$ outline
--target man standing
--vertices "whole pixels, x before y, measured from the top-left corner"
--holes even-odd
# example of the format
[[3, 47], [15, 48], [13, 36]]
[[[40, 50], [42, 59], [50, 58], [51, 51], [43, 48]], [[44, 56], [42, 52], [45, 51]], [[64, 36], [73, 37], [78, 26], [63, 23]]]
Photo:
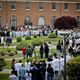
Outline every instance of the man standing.
[[23, 64], [22, 65], [22, 66], [19, 70], [19, 80], [26, 80], [25, 76], [26, 72], [26, 70]]
[[45, 58], [48, 58], [49, 56], [49, 47], [47, 43], [44, 43], [44, 46]]
[[43, 58], [44, 48], [43, 49], [43, 44], [41, 44], [40, 49], [40, 58]]
[[26, 48], [24, 46], [22, 49], [23, 59], [27, 58], [26, 57]]

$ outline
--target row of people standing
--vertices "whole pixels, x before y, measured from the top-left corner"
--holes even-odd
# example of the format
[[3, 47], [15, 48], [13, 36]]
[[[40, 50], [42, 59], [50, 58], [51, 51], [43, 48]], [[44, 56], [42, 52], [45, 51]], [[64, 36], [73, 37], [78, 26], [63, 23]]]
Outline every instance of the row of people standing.
[[44, 43], [44, 46], [42, 43], [40, 46], [40, 58], [43, 58], [44, 52], [45, 54], [45, 58], [48, 58], [49, 56], [49, 47], [47, 43]]
[[[35, 51], [35, 46], [34, 45], [32, 46], [28, 46], [27, 48], [25, 47], [22, 48], [22, 52], [23, 56], [24, 59], [30, 57], [32, 57], [33, 53], [35, 57], [37, 56], [36, 49]], [[40, 57], [40, 58], [44, 58], [44, 52], [45, 54], [45, 58], [48, 58], [49, 56], [49, 47], [47, 43], [43, 43], [45, 44], [41, 44], [39, 49]]]
[[9, 46], [12, 42], [12, 38], [9, 36], [3, 37], [5, 36], [0, 36], [0, 45], [2, 45], [3, 46], [6, 42], [6, 46], [7, 44]]

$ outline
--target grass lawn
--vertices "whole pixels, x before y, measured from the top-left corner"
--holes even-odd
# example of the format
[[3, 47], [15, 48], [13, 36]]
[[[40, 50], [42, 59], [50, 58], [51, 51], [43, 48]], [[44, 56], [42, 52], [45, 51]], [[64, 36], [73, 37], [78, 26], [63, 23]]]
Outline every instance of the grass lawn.
[[9, 75], [9, 74], [4, 73], [0, 73], [0, 80], [10, 80], [8, 79]]
[[[60, 39], [61, 40], [63, 39], [61, 38], [49, 38], [46, 36], [40, 36], [42, 37], [37, 37], [37, 38], [42, 40], [44, 42], [51, 42], [51, 43], [53, 46], [51, 50], [51, 54], [54, 54], [56, 52], [56, 48], [55, 47]], [[22, 53], [20, 52], [18, 52], [18, 54], [14, 56], [4, 56], [5, 59], [9, 59], [18, 58], [22, 57]], [[17, 49], [15, 48], [10, 48], [0, 47], [0, 51], [4, 51], [5, 53], [9, 48], [11, 51], [15, 51]], [[11, 60], [6, 60], [6, 64], [5, 68], [7, 69], [11, 69]], [[34, 56], [31, 58], [28, 59], [31, 61], [33, 59], [40, 59], [40, 57], [39, 50], [36, 50], [37, 56], [36, 58]], [[27, 42], [29, 46], [30, 44], [31, 46], [32, 41], [36, 38], [32, 38], [31, 40], [24, 40], [21, 42]], [[16, 42], [16, 41], [15, 39], [14, 43], [10, 44], [12, 45], [15, 46], [20, 42]], [[24, 62], [24, 60], [22, 58], [21, 60]], [[46, 60], [45, 57], [44, 59]]]
[[[52, 42], [54, 44], [55, 43], [56, 45], [58, 41], [63, 39], [58, 37], [56, 38], [48, 38], [48, 36], [40, 36], [42, 37], [37, 37], [37, 39], [40, 39], [44, 42]], [[34, 38], [30, 39], [32, 40], [25, 40], [25, 39], [21, 41], [22, 42], [27, 42], [29, 46], [30, 44], [31, 46], [32, 41], [36, 39]], [[15, 46], [19, 43], [21, 43], [19, 42], [15, 42], [17, 41], [14, 42], [10, 45]]]

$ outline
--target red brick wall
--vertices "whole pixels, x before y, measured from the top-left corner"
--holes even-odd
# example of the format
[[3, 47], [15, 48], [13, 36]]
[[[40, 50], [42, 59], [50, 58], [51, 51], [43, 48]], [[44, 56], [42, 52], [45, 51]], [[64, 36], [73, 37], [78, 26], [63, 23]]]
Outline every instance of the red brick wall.
[[[29, 11], [25, 10], [25, 3], [23, 2], [16, 2], [16, 10], [14, 11], [11, 10], [11, 2], [8, 2], [7, 5], [7, 15], [8, 13], [7, 18], [7, 23], [9, 27], [10, 23], [10, 19], [12, 15], [15, 15], [17, 18], [17, 26], [23, 25], [24, 24], [24, 20], [26, 16], [30, 16], [32, 20], [33, 24], [33, 25], [37, 25], [39, 16], [44, 16], [46, 24], [47, 25], [51, 25], [51, 17], [54, 16], [60, 17], [60, 3], [57, 3], [57, 7], [56, 11], [52, 11], [52, 3], [50, 2], [49, 4], [48, 2], [46, 3], [45, 1], [44, 6], [44, 10], [43, 11], [39, 11], [38, 6], [38, 2], [33, 2], [32, 1], [31, 6]], [[79, 16], [80, 16], [80, 11], [76, 11], [76, 4], [74, 3], [69, 3], [69, 7], [68, 11], [64, 11], [64, 5], [62, 2], [61, 9], [61, 16], [76, 16], [74, 17]], [[3, 22], [5, 26], [6, 24], [6, 2], [2, 2], [2, 10], [0, 12], [0, 16], [3, 16]]]

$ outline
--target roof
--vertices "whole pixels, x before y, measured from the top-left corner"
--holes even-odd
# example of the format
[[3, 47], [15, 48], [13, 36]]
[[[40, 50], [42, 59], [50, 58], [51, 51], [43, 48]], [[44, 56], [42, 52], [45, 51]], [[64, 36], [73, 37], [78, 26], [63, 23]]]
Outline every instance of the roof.
[[1, 1], [10, 1], [23, 2], [61, 2], [59, 1], [64, 2], [68, 2], [73, 3], [80, 2], [80, 0], [0, 0]]

